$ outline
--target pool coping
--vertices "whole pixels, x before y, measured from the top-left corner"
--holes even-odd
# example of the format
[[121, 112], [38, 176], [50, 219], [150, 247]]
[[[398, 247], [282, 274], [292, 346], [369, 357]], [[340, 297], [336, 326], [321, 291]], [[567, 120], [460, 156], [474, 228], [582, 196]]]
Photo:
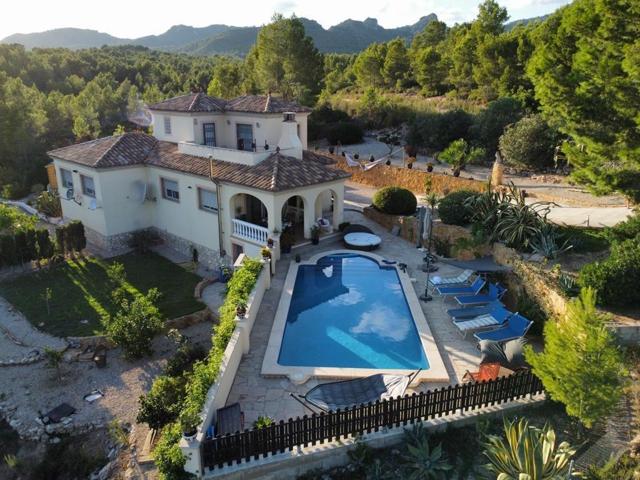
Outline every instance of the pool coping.
[[411, 385], [416, 385], [422, 382], [444, 382], [449, 383], [450, 379], [432, 333], [412, 284], [410, 276], [399, 268], [397, 264], [390, 265], [383, 263], [384, 257], [368, 252], [338, 249], [319, 253], [300, 263], [292, 262], [289, 267], [278, 305], [262, 365], [261, 374], [265, 376], [288, 377], [294, 383], [305, 383], [309, 378], [330, 379], [345, 379], [363, 377], [377, 374], [406, 375], [413, 374], [416, 370], [325, 367], [289, 366], [277, 364], [294, 287], [299, 267], [303, 265], [314, 265], [322, 257], [334, 254], [354, 254], [364, 256], [376, 261], [379, 265], [395, 268], [420, 339], [423, 350], [429, 364], [429, 368], [420, 372], [413, 381]]

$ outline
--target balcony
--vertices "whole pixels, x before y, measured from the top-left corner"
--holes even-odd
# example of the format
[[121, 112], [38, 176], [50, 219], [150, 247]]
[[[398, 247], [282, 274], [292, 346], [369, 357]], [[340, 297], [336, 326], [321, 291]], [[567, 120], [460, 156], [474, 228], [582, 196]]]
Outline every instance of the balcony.
[[238, 219], [232, 219], [232, 235], [240, 239], [246, 240], [257, 243], [261, 245], [266, 245], [269, 235], [269, 229], [264, 227]]
[[242, 150], [219, 147], [213, 147], [190, 142], [183, 141], [178, 143], [178, 149], [180, 153], [200, 157], [207, 158], [250, 166], [255, 166], [273, 154], [275, 150], [265, 150], [262, 148], [255, 152]]

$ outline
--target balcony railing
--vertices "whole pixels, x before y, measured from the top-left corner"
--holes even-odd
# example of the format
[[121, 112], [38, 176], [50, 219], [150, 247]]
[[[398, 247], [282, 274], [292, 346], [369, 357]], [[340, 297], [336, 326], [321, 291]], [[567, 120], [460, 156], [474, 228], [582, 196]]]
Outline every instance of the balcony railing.
[[256, 165], [267, 158], [275, 152], [275, 149], [268, 150], [260, 149], [256, 152], [219, 147], [215, 147], [199, 144], [192, 142], [187, 142], [183, 141], [178, 143], [178, 148], [179, 152], [184, 154], [218, 160], [252, 166]]
[[266, 245], [270, 231], [264, 227], [244, 221], [237, 219], [232, 219], [232, 234], [236, 237], [258, 243], [262, 245]]

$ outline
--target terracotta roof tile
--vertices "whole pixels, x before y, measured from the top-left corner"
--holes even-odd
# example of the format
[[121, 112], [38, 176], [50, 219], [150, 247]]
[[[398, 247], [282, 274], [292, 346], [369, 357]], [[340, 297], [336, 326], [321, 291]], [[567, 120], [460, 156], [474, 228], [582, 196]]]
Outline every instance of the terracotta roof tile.
[[226, 102], [226, 111], [259, 113], [273, 113], [296, 112], [309, 112], [312, 110], [307, 107], [302, 106], [296, 102], [289, 102], [277, 97], [260, 95], [245, 95], [230, 100]]
[[150, 151], [155, 147], [157, 140], [152, 136], [142, 133], [131, 132], [120, 135], [101, 138], [94, 140], [56, 149], [48, 152], [50, 156], [97, 168], [124, 166], [143, 163]]
[[149, 106], [150, 110], [165, 111], [188, 112], [223, 112], [225, 108], [225, 100], [210, 96], [203, 93], [193, 93], [186, 95], [178, 96]]
[[243, 165], [225, 161], [213, 160], [212, 169], [208, 159], [189, 155], [179, 152], [177, 144], [157, 140], [153, 137], [142, 133], [129, 133], [116, 137], [107, 137], [66, 147], [48, 152], [53, 157], [97, 168], [103, 168], [143, 164], [155, 166], [206, 177], [212, 176], [217, 180], [273, 192], [286, 190], [348, 178], [351, 174], [327, 166], [335, 161], [318, 153], [305, 151], [302, 160], [276, 153], [254, 166]]

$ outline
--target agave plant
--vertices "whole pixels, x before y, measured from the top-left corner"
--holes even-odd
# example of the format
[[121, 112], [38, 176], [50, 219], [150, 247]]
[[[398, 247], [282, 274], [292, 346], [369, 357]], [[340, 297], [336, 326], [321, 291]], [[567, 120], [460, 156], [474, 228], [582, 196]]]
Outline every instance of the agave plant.
[[491, 476], [499, 480], [565, 480], [569, 472], [571, 459], [577, 451], [565, 441], [556, 446], [556, 436], [554, 430], [547, 424], [541, 429], [529, 425], [527, 420], [521, 418], [520, 422], [506, 420], [504, 425], [506, 442], [501, 438], [496, 436], [488, 436], [485, 453], [490, 463], [484, 466]]
[[406, 478], [413, 480], [438, 480], [448, 478], [448, 473], [454, 468], [448, 462], [442, 451], [442, 443], [433, 448], [429, 444], [429, 436], [427, 431], [421, 424], [417, 424], [412, 431], [405, 430], [405, 434], [407, 439], [407, 454], [403, 455], [405, 462], [405, 467], [407, 474]]
[[544, 223], [535, 237], [530, 241], [530, 245], [534, 253], [539, 254], [548, 259], [555, 259], [562, 254], [574, 247], [566, 239], [561, 243], [562, 240], [555, 227], [548, 223]]

